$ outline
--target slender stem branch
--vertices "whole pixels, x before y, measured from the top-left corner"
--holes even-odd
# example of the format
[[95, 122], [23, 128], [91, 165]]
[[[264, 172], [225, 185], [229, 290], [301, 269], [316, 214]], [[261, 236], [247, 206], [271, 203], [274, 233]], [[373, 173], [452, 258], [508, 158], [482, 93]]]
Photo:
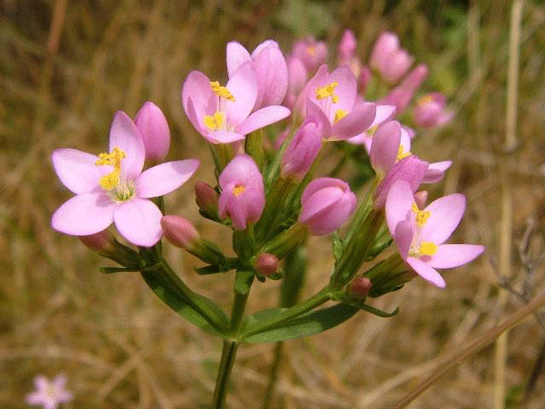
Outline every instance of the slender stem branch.
[[228, 384], [231, 372], [235, 359], [238, 346], [238, 342], [230, 340], [224, 340], [221, 358], [214, 393], [212, 409], [222, 409], [224, 404], [228, 388]]
[[270, 369], [269, 376], [269, 380], [264, 400], [262, 409], [269, 409], [271, 405], [277, 378], [279, 366], [282, 359], [283, 342], [282, 341], [275, 343], [274, 356], [273, 361]]

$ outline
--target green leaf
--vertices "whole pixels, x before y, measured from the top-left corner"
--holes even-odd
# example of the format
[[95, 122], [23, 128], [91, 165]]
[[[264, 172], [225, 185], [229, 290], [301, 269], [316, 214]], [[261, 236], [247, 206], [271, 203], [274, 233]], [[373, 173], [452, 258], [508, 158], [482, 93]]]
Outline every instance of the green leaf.
[[134, 272], [139, 271], [143, 268], [139, 267], [133, 267], [135, 268], [127, 267], [101, 267], [100, 266], [99, 271], [103, 273], [108, 274], [123, 272]]
[[203, 266], [205, 267], [194, 268], [194, 270], [200, 275], [209, 275], [218, 273], [222, 271], [220, 267], [221, 266], [213, 265]]
[[229, 321], [227, 317], [219, 307], [212, 301], [205, 297], [193, 292], [188, 295], [176, 289], [176, 286], [155, 271], [149, 272], [141, 272], [142, 277], [158, 297], [173, 310], [186, 319], [198, 327], [214, 335], [225, 338], [229, 331]]
[[[346, 321], [358, 312], [360, 308], [344, 304], [338, 304], [333, 306], [304, 314], [292, 320], [283, 323], [281, 327], [267, 329], [259, 333], [251, 335], [244, 339], [245, 342], [258, 343], [283, 341], [289, 339], [305, 337], [317, 334], [332, 328]], [[251, 321], [255, 322], [262, 319], [271, 317], [282, 312], [282, 309], [276, 309], [261, 312], [252, 316]]]

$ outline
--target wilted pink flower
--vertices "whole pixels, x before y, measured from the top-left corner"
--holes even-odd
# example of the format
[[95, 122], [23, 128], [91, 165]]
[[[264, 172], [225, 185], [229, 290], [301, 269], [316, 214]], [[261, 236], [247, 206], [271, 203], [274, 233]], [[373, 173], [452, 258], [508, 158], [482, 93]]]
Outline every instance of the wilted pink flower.
[[373, 122], [376, 112], [376, 104], [368, 102], [361, 102], [357, 100], [357, 88], [356, 79], [348, 67], [341, 66], [329, 74], [327, 70], [327, 66], [323, 65], [312, 79], [308, 82], [300, 96], [297, 105], [299, 109], [306, 111], [306, 115], [320, 118], [326, 127], [325, 136], [326, 140], [344, 140], [352, 137], [366, 130]]
[[436, 92], [428, 94], [419, 99], [413, 112], [415, 125], [426, 128], [442, 125], [450, 121], [454, 117], [453, 113], [445, 110], [446, 106], [446, 102], [445, 97], [441, 94]]
[[402, 258], [422, 277], [438, 287], [445, 287], [445, 282], [441, 276], [435, 269], [452, 268], [468, 263], [480, 255], [485, 250], [484, 246], [463, 244], [443, 244], [451, 235], [460, 222], [465, 209], [465, 197], [460, 194], [453, 194], [437, 199], [421, 211], [415, 202], [412, 189], [406, 181], [398, 181], [391, 188], [387, 196], [385, 208], [388, 227]]
[[371, 68], [378, 71], [385, 80], [392, 84], [397, 83], [407, 72], [414, 61], [413, 57], [409, 55], [407, 51], [399, 47], [399, 40], [396, 34], [388, 32], [384, 32], [380, 36], [375, 44], [370, 57], [370, 64]]
[[327, 49], [327, 45], [321, 41], [316, 41], [313, 37], [309, 37], [305, 40], [300, 40], [295, 43], [293, 47], [292, 55], [302, 61], [309, 72], [313, 72], [326, 61], [328, 52]]
[[30, 405], [41, 405], [45, 409], [57, 409], [60, 404], [69, 402], [73, 400], [73, 394], [65, 389], [65, 385], [67, 380], [66, 376], [62, 375], [58, 375], [51, 383], [45, 376], [37, 376], [34, 381], [37, 390], [31, 393], [26, 396], [26, 403]]
[[250, 62], [245, 62], [231, 76], [226, 86], [222, 86], [217, 82], [212, 82], [202, 73], [198, 71], [190, 72], [182, 88], [182, 103], [187, 116], [197, 131], [211, 143], [229, 143], [244, 139], [245, 135], [256, 130], [285, 118], [290, 114], [290, 110], [282, 106], [273, 105], [258, 110], [252, 113], [258, 94], [258, 82], [256, 74]]
[[52, 216], [51, 224], [54, 229], [66, 234], [78, 236], [90, 235], [103, 231], [113, 222], [120, 233], [130, 242], [136, 245], [147, 247], [153, 246], [160, 239], [162, 232], [160, 224], [161, 211], [149, 198], [161, 196], [179, 188], [197, 169], [199, 162], [194, 159], [163, 163], [142, 172], [145, 158], [145, 150], [142, 138], [135, 124], [124, 112], [118, 111], [114, 117], [110, 131], [109, 153], [103, 153], [98, 156], [73, 149], [58, 149], [53, 152], [52, 157], [53, 166], [61, 182], [76, 195], [63, 204]]
[[245, 62], [251, 62], [257, 76], [258, 92], [253, 110], [272, 105], [278, 105], [282, 103], [285, 97], [288, 86], [288, 70], [286, 61], [278, 45], [275, 41], [269, 40], [258, 45], [251, 55], [240, 43], [232, 41], [227, 44], [227, 49], [226, 54], [228, 73], [230, 78]]
[[396, 106], [397, 114], [400, 114], [409, 104], [413, 96], [427, 75], [428, 73], [428, 69], [424, 64], [420, 64], [412, 70], [402, 82], [397, 86], [385, 97], [379, 102], [380, 104]]
[[320, 120], [309, 117], [304, 122], [294, 136], [287, 147], [283, 157], [281, 167], [281, 174], [284, 178], [290, 175], [300, 181], [307, 173], [317, 156], [321, 148], [324, 134], [324, 127]]
[[306, 187], [302, 195], [301, 200], [302, 208], [299, 217], [299, 222], [309, 227], [311, 234], [319, 236], [330, 234], [339, 228], [348, 218], [355, 208], [357, 201], [356, 197], [349, 187], [347, 183], [339, 179], [334, 178], [322, 177], [314, 180]]
[[148, 101], [140, 109], [135, 118], [135, 123], [143, 139], [145, 150], [145, 158], [154, 162], [159, 162], [163, 160], [168, 153], [170, 145], [170, 130], [166, 119], [162, 111], [152, 102]]
[[219, 199], [219, 214], [221, 218], [230, 218], [233, 226], [236, 230], [244, 230], [248, 223], [254, 223], [258, 221], [264, 208], [265, 200], [264, 188], [262, 176], [254, 160], [249, 155], [239, 155], [232, 160], [224, 169], [219, 177], [219, 185], [222, 190]]

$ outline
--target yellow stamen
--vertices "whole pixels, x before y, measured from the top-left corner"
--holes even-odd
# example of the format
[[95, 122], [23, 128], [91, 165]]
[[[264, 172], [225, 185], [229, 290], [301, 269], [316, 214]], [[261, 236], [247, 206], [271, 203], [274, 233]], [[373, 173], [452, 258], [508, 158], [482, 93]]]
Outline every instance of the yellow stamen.
[[408, 152], [405, 151], [403, 146], [401, 145], [400, 144], [396, 160], [397, 161], [399, 161], [409, 156], [411, 156], [411, 152], [410, 151]]
[[426, 105], [427, 104], [433, 102], [433, 96], [430, 94], [428, 94], [419, 99], [417, 104], [420, 106]]
[[220, 97], [225, 99], [231, 102], [235, 102], [235, 99], [231, 92], [225, 87], [224, 86], [220, 86], [218, 81], [213, 81], [215, 82], [210, 82], [213, 92]]
[[99, 153], [99, 160], [95, 161], [95, 165], [100, 166], [113, 166], [115, 170], [119, 172], [121, 168], [121, 162], [126, 156], [125, 152], [118, 147], [114, 147], [111, 153]]
[[237, 197], [241, 194], [246, 190], [244, 186], [240, 185], [236, 185], [232, 190], [232, 194], [233, 193], [235, 197]]
[[316, 54], [316, 50], [315, 50], [314, 46], [308, 46], [307, 49], [307, 53], [310, 55], [314, 55]]
[[225, 124], [225, 115], [224, 113], [220, 111], [216, 111], [213, 115], [213, 116], [208, 115], [204, 117], [204, 123], [206, 127], [213, 131], [216, 131], [221, 129], [224, 128]]
[[438, 247], [435, 243], [431, 242], [422, 242], [418, 251], [419, 255], [422, 256], [432, 256], [436, 254]]
[[376, 132], [378, 128], [378, 125], [377, 125], [375, 126], [374, 126], [368, 129], [366, 132], [368, 136], [373, 137]]
[[317, 99], [324, 99], [330, 97], [333, 103], [338, 103], [339, 99], [338, 95], [335, 94], [335, 89], [337, 85], [338, 87], [338, 82], [333, 82], [331, 83], [326, 85], [322, 87], [320, 87], [315, 90], [315, 94]]
[[104, 176], [99, 179], [99, 185], [106, 190], [107, 190], [109, 191], [115, 189], [119, 182], [119, 173], [116, 169], [110, 173]]
[[418, 228], [422, 228], [427, 222], [430, 216], [431, 216], [431, 211], [419, 210], [418, 207], [414, 201], [411, 207], [412, 212], [415, 213], [416, 224]]
[[336, 111], [333, 123], [336, 123], [346, 116], [349, 113], [345, 110], [340, 109]]

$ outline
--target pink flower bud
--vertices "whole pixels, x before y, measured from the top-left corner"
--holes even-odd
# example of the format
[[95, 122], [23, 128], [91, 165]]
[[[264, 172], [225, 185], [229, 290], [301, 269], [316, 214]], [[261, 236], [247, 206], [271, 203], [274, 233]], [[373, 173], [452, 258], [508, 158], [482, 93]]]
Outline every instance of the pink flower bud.
[[269, 253], [260, 253], [257, 257], [254, 263], [254, 268], [258, 274], [264, 277], [269, 277], [277, 273], [279, 266], [279, 262], [278, 258], [274, 255]]
[[350, 295], [357, 299], [365, 299], [368, 295], [372, 288], [372, 284], [371, 280], [367, 277], [358, 276], [350, 283], [348, 287], [348, 291]]
[[384, 32], [378, 39], [372, 51], [370, 59], [370, 64], [373, 69], [377, 70], [384, 79], [390, 83], [395, 84], [405, 75], [414, 61], [414, 58], [408, 54], [408, 52], [400, 48], [398, 38], [395, 34], [388, 32]]
[[345, 30], [344, 34], [339, 43], [338, 48], [338, 54], [339, 60], [344, 61], [351, 60], [355, 55], [356, 48], [357, 46], [357, 42], [353, 32], [350, 30]]
[[322, 139], [324, 135], [324, 127], [318, 119], [307, 118], [295, 135], [286, 149], [282, 162], [281, 173], [282, 177], [292, 176], [299, 181], [305, 176], [316, 158], [322, 146]]
[[200, 239], [200, 235], [190, 221], [181, 217], [174, 215], [166, 215], [161, 218], [161, 225], [164, 235], [170, 243], [183, 249], [191, 250]]
[[97, 233], [89, 235], [82, 236], [78, 236], [81, 242], [87, 247], [92, 250], [100, 253], [111, 252], [115, 252], [115, 238], [108, 230], [104, 230]]
[[145, 154], [146, 160], [157, 161], [162, 161], [168, 153], [170, 142], [170, 130], [166, 118], [160, 109], [152, 102], [147, 101], [141, 108], [137, 114], [135, 119], [135, 123], [143, 139], [145, 148]]
[[348, 218], [355, 208], [357, 200], [355, 195], [350, 189], [347, 183], [339, 179], [324, 177], [313, 180], [305, 189], [301, 198], [302, 209], [299, 218], [299, 222], [309, 227], [311, 234], [320, 236], [332, 233], [340, 227]]
[[285, 105], [290, 108], [292, 108], [299, 94], [303, 89], [308, 79], [308, 72], [303, 62], [299, 58], [291, 56], [287, 59], [288, 77], [288, 89], [285, 101]]
[[230, 218], [235, 229], [243, 231], [246, 227], [247, 223], [254, 223], [259, 220], [265, 204], [265, 197], [263, 179], [258, 167], [252, 158], [247, 155], [239, 155], [232, 160], [224, 169], [219, 178], [219, 185], [222, 190], [219, 199], [219, 214], [221, 218]]
[[415, 122], [418, 126], [426, 128], [442, 125], [450, 121], [453, 117], [453, 113], [445, 111], [446, 103], [445, 97], [439, 93], [430, 93], [421, 98], [414, 109], [413, 113]]
[[199, 181], [195, 183], [195, 196], [196, 202], [199, 208], [206, 214], [212, 216], [217, 215], [218, 211], [218, 201], [219, 196], [215, 189], [207, 183]]
[[396, 106], [396, 113], [399, 114], [409, 105], [409, 103], [416, 91], [418, 89], [428, 73], [428, 69], [424, 64], [420, 64], [410, 72], [401, 84], [396, 87], [384, 98], [380, 102], [380, 104], [391, 105]]

